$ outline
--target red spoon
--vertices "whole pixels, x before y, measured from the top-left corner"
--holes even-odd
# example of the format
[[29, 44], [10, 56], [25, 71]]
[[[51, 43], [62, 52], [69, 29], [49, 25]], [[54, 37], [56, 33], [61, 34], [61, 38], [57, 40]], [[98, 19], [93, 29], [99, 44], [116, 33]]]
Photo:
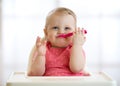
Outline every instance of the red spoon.
[[[65, 34], [61, 34], [56, 37], [66, 38], [69, 37], [73, 35], [73, 31], [72, 33]], [[87, 32], [88, 31], [84, 30], [84, 34], [87, 34]]]

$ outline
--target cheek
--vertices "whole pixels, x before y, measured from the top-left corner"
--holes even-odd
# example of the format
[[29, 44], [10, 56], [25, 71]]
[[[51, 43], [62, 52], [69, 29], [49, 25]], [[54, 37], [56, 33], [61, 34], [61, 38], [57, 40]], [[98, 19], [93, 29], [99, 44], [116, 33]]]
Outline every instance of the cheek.
[[70, 44], [73, 40], [73, 36], [67, 38], [68, 42], [70, 42]]
[[48, 41], [50, 41], [55, 39], [55, 35], [53, 34], [48, 34], [47, 37]]

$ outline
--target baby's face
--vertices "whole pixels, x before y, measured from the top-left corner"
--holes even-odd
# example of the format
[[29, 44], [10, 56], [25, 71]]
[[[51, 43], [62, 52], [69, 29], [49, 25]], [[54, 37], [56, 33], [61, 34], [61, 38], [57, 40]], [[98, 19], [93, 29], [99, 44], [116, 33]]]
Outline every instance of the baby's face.
[[67, 47], [71, 42], [72, 44], [72, 38], [74, 37], [71, 36], [66, 38], [60, 37], [58, 37], [58, 35], [63, 34], [67, 34], [75, 31], [76, 26], [76, 22], [74, 18], [72, 17], [74, 16], [68, 15], [62, 15], [58, 13], [56, 13], [52, 15], [51, 16], [49, 19], [48, 24], [44, 31], [45, 31], [45, 35], [46, 35], [48, 41], [50, 41], [51, 45], [54, 47]]

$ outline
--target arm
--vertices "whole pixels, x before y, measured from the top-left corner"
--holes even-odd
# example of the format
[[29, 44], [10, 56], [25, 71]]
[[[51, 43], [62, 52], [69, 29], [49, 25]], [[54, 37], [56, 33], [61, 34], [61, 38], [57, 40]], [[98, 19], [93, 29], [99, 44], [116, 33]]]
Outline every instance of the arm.
[[82, 46], [83, 46], [83, 45], [85, 41], [84, 33], [80, 31], [80, 28], [78, 28], [78, 32], [76, 29], [73, 39], [73, 45], [71, 49], [71, 54], [70, 59], [69, 66], [72, 72], [76, 72], [75, 73], [79, 72], [84, 69], [85, 63], [85, 57]]
[[45, 41], [42, 42], [39, 37], [38, 37], [36, 41], [36, 44], [33, 48], [30, 54], [28, 68], [27, 75], [31, 76], [35, 76], [39, 75], [40, 76], [44, 74], [45, 70], [45, 57], [46, 49], [46, 45]]

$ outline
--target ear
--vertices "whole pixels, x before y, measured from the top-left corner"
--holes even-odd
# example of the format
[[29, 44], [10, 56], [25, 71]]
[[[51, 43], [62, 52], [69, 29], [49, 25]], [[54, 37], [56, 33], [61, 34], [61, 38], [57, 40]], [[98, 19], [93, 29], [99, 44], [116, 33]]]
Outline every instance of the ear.
[[46, 38], [47, 34], [47, 30], [48, 29], [44, 28], [44, 35]]
[[45, 27], [44, 30], [44, 35], [47, 35], [47, 31]]

